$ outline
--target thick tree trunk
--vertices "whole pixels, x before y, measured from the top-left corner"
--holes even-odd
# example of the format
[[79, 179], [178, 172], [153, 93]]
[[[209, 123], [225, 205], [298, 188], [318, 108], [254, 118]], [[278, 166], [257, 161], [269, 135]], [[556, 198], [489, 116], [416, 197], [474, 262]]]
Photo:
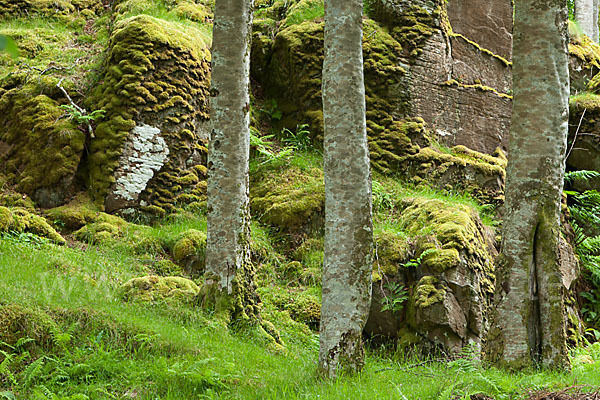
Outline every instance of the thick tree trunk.
[[203, 303], [236, 319], [250, 318], [257, 313], [253, 270], [249, 260], [249, 197], [248, 193], [249, 133], [249, 61], [253, 0], [216, 0], [213, 33], [211, 99], [211, 132], [208, 167], [209, 172], [207, 193], [208, 201], [206, 268]]
[[517, 368], [539, 365], [552, 368], [567, 368], [568, 362], [566, 343], [564, 295], [566, 290], [563, 285], [558, 247], [560, 231], [560, 203], [563, 179], [568, 120], [569, 80], [568, 69], [566, 1], [561, 0], [520, 0], [515, 3], [515, 18], [513, 52], [513, 84], [514, 96], [509, 149], [506, 190], [506, 208], [503, 230], [502, 257], [497, 269], [497, 287], [492, 322], [485, 349], [485, 357], [496, 365]]
[[583, 33], [596, 42], [598, 41], [597, 37], [598, 27], [598, 17], [597, 8], [598, 10], [597, 0], [575, 0], [575, 19]]
[[361, 336], [368, 315], [371, 297], [372, 251], [373, 232], [372, 227], [371, 182], [369, 157], [366, 134], [365, 99], [362, 48], [362, 0], [325, 0], [325, 56], [323, 70], [323, 103], [325, 134], [324, 147], [325, 151], [324, 160], [326, 201], [325, 255], [323, 279], [323, 300], [321, 316], [319, 368], [322, 375], [333, 378], [341, 371], [353, 372], [361, 369], [364, 363], [364, 353]]

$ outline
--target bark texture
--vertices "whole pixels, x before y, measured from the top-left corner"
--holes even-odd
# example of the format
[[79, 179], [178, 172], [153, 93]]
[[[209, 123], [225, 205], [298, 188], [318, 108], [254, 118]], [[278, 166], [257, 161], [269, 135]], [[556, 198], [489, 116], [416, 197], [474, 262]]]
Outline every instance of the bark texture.
[[599, 0], [593, 0], [593, 36], [590, 38], [596, 43], [600, 42], [599, 41], [599, 27], [598, 23], [599, 13]]
[[235, 319], [250, 318], [257, 313], [253, 271], [249, 258], [249, 170], [249, 59], [253, 0], [217, 0], [215, 7], [215, 18], [213, 34], [211, 99], [211, 133], [209, 149], [207, 198], [208, 202], [206, 265], [206, 281], [203, 291], [203, 300], [206, 305], [227, 313]]
[[568, 366], [566, 339], [564, 295], [566, 290], [562, 279], [559, 247], [560, 233], [560, 203], [563, 179], [568, 120], [569, 78], [568, 69], [566, 1], [558, 0], [521, 0], [516, 2], [513, 53], [514, 100], [509, 143], [509, 157], [506, 188], [506, 211], [500, 262], [497, 268], [496, 302], [485, 352], [487, 359], [496, 365], [514, 368], [538, 366], [561, 369]]
[[593, 41], [598, 42], [598, 0], [575, 0], [575, 19], [583, 33], [592, 39]]
[[324, 143], [325, 203], [326, 216], [324, 273], [323, 278], [323, 301], [321, 315], [319, 368], [323, 376], [334, 378], [341, 371], [353, 372], [361, 369], [364, 363], [364, 352], [361, 335], [368, 316], [371, 297], [372, 247], [373, 240], [370, 167], [366, 133], [365, 98], [362, 47], [362, 0], [325, 0], [325, 55], [323, 69], [323, 104], [325, 135]]

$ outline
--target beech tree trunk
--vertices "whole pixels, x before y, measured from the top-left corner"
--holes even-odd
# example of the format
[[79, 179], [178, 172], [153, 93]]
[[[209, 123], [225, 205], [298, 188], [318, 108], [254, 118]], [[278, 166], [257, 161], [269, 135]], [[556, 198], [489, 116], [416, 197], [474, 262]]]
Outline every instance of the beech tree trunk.
[[203, 303], [236, 319], [251, 319], [257, 312], [257, 298], [255, 293], [254, 274], [249, 258], [250, 221], [249, 210], [249, 101], [249, 63], [253, 0], [216, 0], [213, 33], [211, 99], [211, 134], [209, 148], [207, 197], [208, 201], [206, 265]]
[[364, 352], [361, 335], [368, 316], [371, 297], [372, 249], [373, 243], [370, 164], [366, 133], [365, 100], [362, 47], [362, 0], [325, 0], [325, 56], [323, 70], [323, 103], [325, 134], [324, 146], [325, 200], [326, 215], [325, 228], [325, 254], [323, 280], [323, 298], [321, 315], [319, 368], [322, 375], [331, 378], [336, 377], [340, 371], [354, 372], [360, 370], [364, 363]]
[[597, 43], [599, 42], [599, 28], [598, 24], [599, 14], [599, 0], [593, 0], [593, 36], [591, 37], [594, 42]]
[[569, 84], [567, 39], [567, 13], [565, 0], [520, 0], [515, 2], [515, 19], [513, 49], [513, 83], [514, 97], [509, 145], [509, 161], [507, 170], [506, 201], [501, 258], [496, 270], [497, 284], [494, 309], [491, 316], [491, 326], [484, 352], [485, 358], [498, 366], [513, 368], [540, 366], [561, 369], [568, 367], [566, 340], [566, 317], [564, 301], [565, 289], [561, 275], [559, 254], [560, 214], [568, 123]]
[[575, 19], [583, 33], [596, 42], [598, 42], [598, 0], [575, 0]]

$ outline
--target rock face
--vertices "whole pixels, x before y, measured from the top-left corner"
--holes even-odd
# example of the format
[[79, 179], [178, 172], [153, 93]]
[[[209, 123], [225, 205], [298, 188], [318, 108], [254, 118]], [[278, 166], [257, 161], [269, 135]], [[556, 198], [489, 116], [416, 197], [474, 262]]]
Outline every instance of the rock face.
[[[363, 52], [364, 56], [367, 114], [367, 130], [373, 167], [385, 173], [396, 173], [416, 181], [426, 179], [431, 184], [442, 188], [456, 185], [488, 200], [501, 197], [503, 191], [504, 161], [499, 153], [490, 158], [469, 150], [465, 158], [464, 147], [445, 150], [440, 148], [440, 131], [443, 137], [457, 136], [448, 130], [452, 124], [444, 119], [459, 117], [455, 124], [477, 123], [474, 114], [484, 112], [489, 120], [480, 120], [481, 130], [465, 128], [464, 136], [471, 147], [494, 153], [502, 141], [504, 125], [496, 129], [495, 124], [502, 124], [502, 111], [508, 119], [510, 108], [510, 100], [500, 92], [480, 89], [477, 84], [464, 88], [465, 83], [450, 79], [446, 73], [432, 75], [431, 71], [442, 71], [430, 61], [419, 64], [419, 60], [429, 57], [446, 57], [444, 33], [434, 25], [441, 20], [441, 5], [428, 9], [410, 6], [406, 15], [383, 11], [381, 20], [391, 25], [387, 31], [380, 23], [368, 19], [364, 20]], [[272, 22], [266, 18], [256, 20], [253, 53], [255, 79], [262, 83], [267, 93], [275, 98], [283, 114], [281, 124], [293, 130], [297, 123], [309, 123], [313, 139], [318, 142], [322, 141], [323, 121], [321, 97], [321, 73], [323, 58], [323, 23], [308, 21], [283, 28], [270, 40]], [[509, 83], [501, 59], [478, 50], [478, 57], [488, 57], [488, 72], [493, 70], [494, 78], [490, 75], [489, 81], [507, 90]], [[465, 110], [461, 117], [454, 104], [461, 96], [468, 96], [463, 99]], [[435, 33], [440, 36], [434, 47], [428, 48], [426, 44]], [[500, 104], [499, 109], [488, 109], [493, 102]], [[498, 67], [504, 75], [492, 69]]]
[[200, 201], [204, 194], [207, 133], [204, 124], [208, 117], [209, 51], [201, 32], [193, 28], [158, 20], [152, 17], [142, 15], [119, 21], [116, 25], [111, 38], [103, 82], [93, 92], [90, 103], [94, 108], [106, 110], [106, 116], [96, 129], [96, 139], [91, 142], [89, 160], [89, 184], [93, 198], [109, 212], [129, 213], [139, 210], [158, 215], [174, 209], [176, 205]]
[[[475, 210], [463, 205], [451, 205], [435, 199], [413, 198], [401, 202], [398, 206], [401, 210], [398, 220], [403, 221], [408, 238], [397, 237], [393, 240], [378, 238], [378, 251], [383, 255], [374, 266], [373, 302], [365, 330], [369, 335], [396, 338], [401, 346], [406, 348], [417, 347], [422, 351], [437, 347], [452, 352], [458, 351], [466, 344], [473, 343], [478, 346], [487, 327], [486, 313], [494, 285], [493, 261], [497, 253], [494, 243], [492, 230], [482, 224]], [[398, 287], [404, 288], [407, 299], [400, 307], [385, 310], [384, 306], [398, 296]], [[389, 249], [391, 242], [397, 250], [390, 260]]]
[[[463, 145], [473, 150], [490, 154], [498, 147], [506, 150], [508, 132], [510, 124], [510, 103], [511, 73], [510, 63], [505, 57], [510, 55], [511, 42], [512, 6], [509, 0], [494, 2], [468, 1], [468, 13], [464, 13], [467, 1], [453, 0], [448, 2], [427, 0], [413, 1], [376, 1], [375, 19], [392, 29], [392, 36], [405, 48], [412, 49], [406, 62], [410, 65], [406, 78], [410, 107], [408, 115], [423, 118], [429, 125], [440, 142], [447, 145]], [[404, 25], [405, 29], [399, 29], [398, 24]], [[482, 24], [488, 24], [487, 30]], [[491, 25], [499, 28], [490, 29]]]

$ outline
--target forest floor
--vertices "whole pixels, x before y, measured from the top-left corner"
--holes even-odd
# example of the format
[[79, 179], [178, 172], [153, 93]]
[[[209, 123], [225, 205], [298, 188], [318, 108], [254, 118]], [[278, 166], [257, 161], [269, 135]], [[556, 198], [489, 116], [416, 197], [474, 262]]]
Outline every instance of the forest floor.
[[[4, 235], [0, 240], [0, 326], [10, 328], [22, 338], [12, 345], [0, 342], [0, 399], [37, 399], [70, 400], [99, 399], [355, 399], [598, 399], [597, 389], [600, 382], [600, 343], [572, 349], [573, 370], [568, 373], [537, 371], [514, 373], [484, 368], [471, 352], [452, 360], [436, 359], [428, 360], [406, 355], [390, 346], [369, 347], [365, 369], [358, 376], [344, 376], [333, 382], [320, 381], [315, 374], [318, 354], [318, 336], [305, 325], [291, 320], [288, 313], [276, 310], [265, 295], [264, 316], [277, 327], [285, 346], [275, 346], [253, 329], [232, 330], [193, 304], [179, 301], [129, 302], [123, 300], [120, 285], [131, 278], [152, 273], [145, 259], [153, 254], [140, 255], [126, 234], [120, 240], [102, 244], [82, 245], [73, 241], [67, 246], [58, 246], [31, 235]], [[153, 226], [146, 236], [167, 242], [188, 229], [206, 230], [205, 217], [181, 213]], [[265, 229], [254, 225], [255, 241], [264, 241]], [[258, 272], [263, 285], [268, 284], [263, 274]], [[271, 280], [271, 291], [281, 284]], [[551, 396], [538, 391], [557, 392]]]

